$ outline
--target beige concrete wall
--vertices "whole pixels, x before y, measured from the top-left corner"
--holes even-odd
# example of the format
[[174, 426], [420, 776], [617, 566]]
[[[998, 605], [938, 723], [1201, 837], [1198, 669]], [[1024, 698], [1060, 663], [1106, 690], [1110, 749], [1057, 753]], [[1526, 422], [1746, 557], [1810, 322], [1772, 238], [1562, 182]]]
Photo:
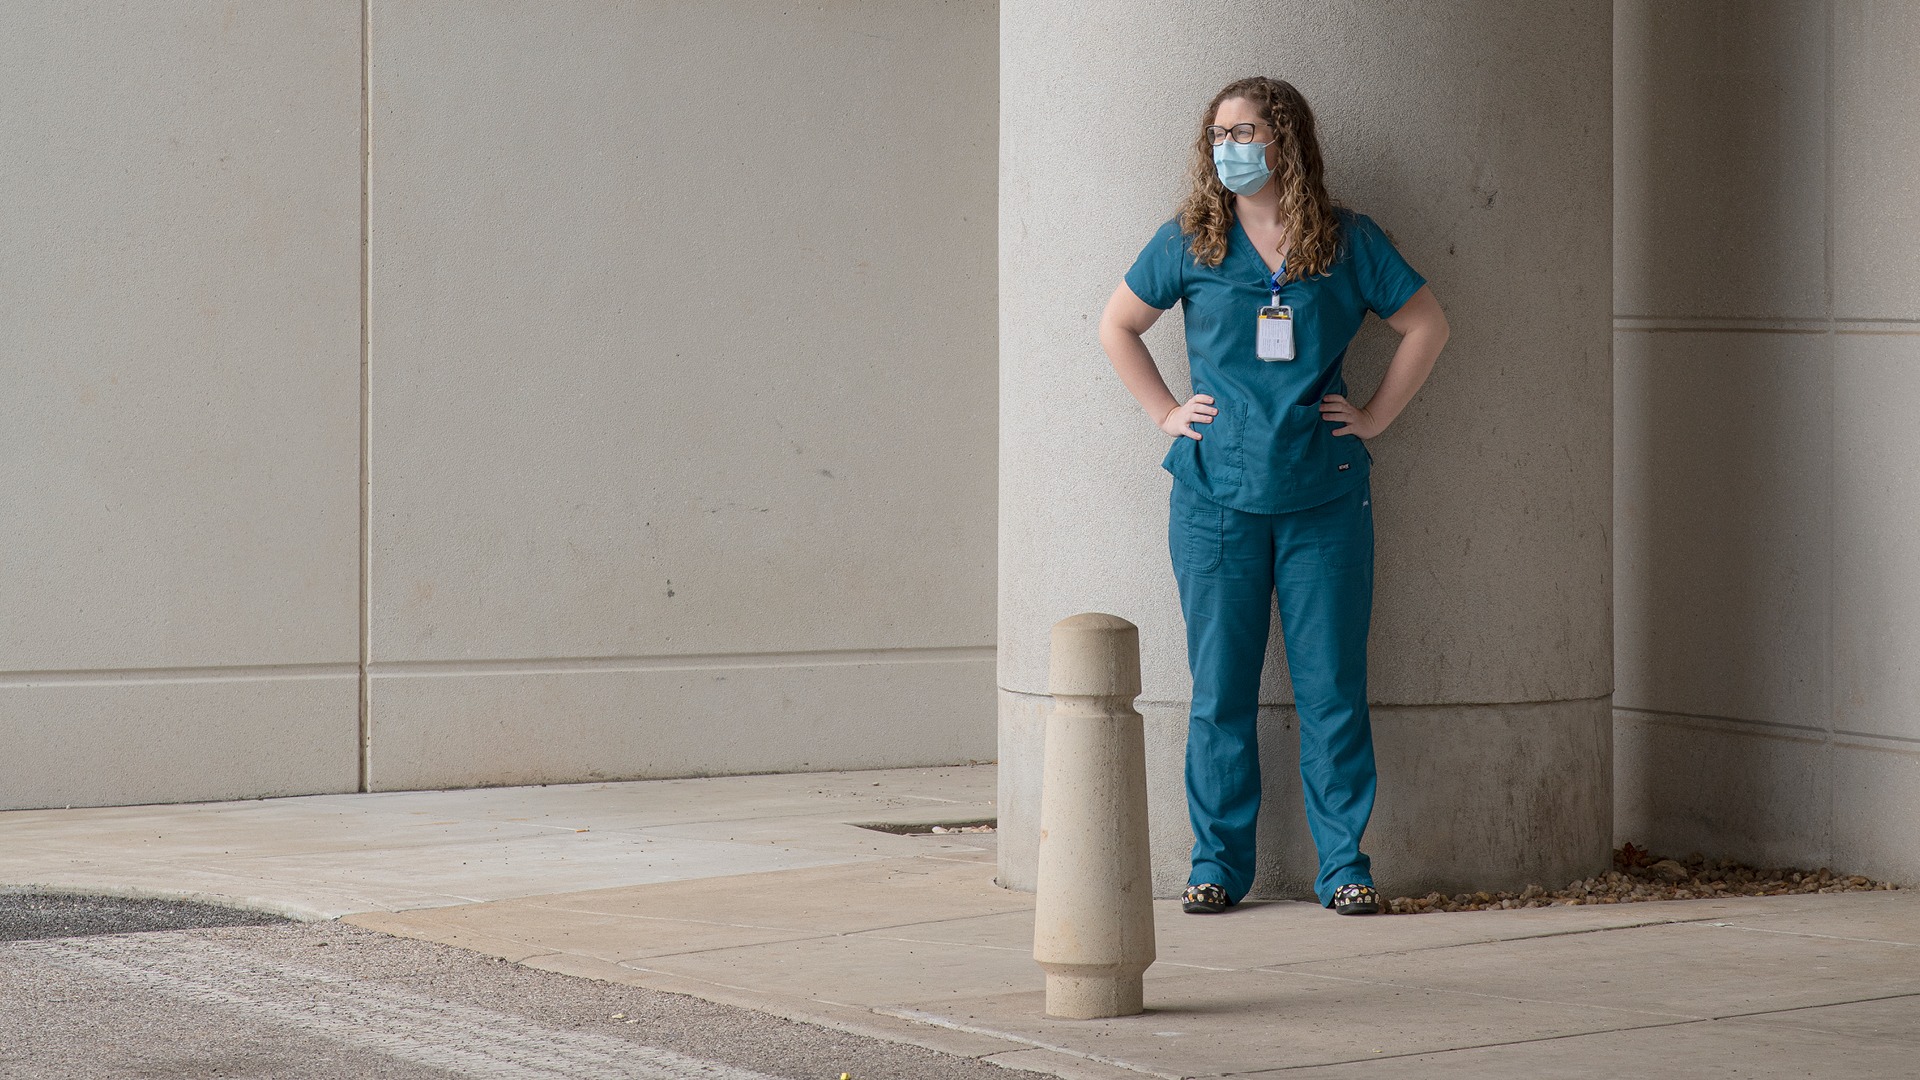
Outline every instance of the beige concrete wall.
[[1616, 829], [1620, 838], [1678, 853], [1693, 849], [1765, 862], [1823, 865], [1911, 881], [1920, 877], [1920, 596], [1920, 439], [1912, 420], [1920, 408], [1920, 165], [1920, 6], [1903, 3], [1726, 2], [1677, 5], [1635, 1], [1616, 4]]
[[0, 509], [0, 808], [349, 790], [356, 782], [359, 533], [360, 39], [357, 3], [10, 5], [0, 8], [0, 147]]
[[[1254, 72], [1283, 76], [1300, 87], [1317, 112], [1333, 195], [1379, 220], [1447, 308], [1454, 334], [1430, 381], [1391, 430], [1371, 443], [1378, 556], [1369, 678], [1382, 779], [1368, 849], [1382, 889], [1417, 891], [1563, 881], [1605, 867], [1611, 807], [1609, 197], [1609, 5], [1564, 4], [1553, 19], [1517, 19], [1506, 5], [1398, 3], [1009, 3], [1002, 3], [1000, 719], [1003, 883], [1032, 886], [1048, 634], [1053, 621], [1084, 610], [1117, 613], [1141, 627], [1157, 889], [1166, 894], [1184, 883], [1190, 846], [1180, 766], [1191, 687], [1166, 538], [1168, 475], [1158, 466], [1168, 443], [1115, 378], [1095, 339], [1097, 314], [1146, 239], [1174, 211], [1199, 110], [1223, 83]], [[1302, 815], [1290, 689], [1277, 625], [1263, 682], [1260, 895], [1302, 895], [1315, 869]], [[1385, 370], [1394, 336], [1376, 324], [1353, 345], [1346, 369], [1363, 401]], [[1147, 339], [1176, 394], [1185, 395], [1187, 373], [1177, 309]]]
[[382, 788], [985, 760], [992, 758], [995, 22], [992, 4], [486, 4], [486, 19], [450, 2], [376, 5], [373, 29], [373, 247], [372, 784]]
[[[7, 356], [0, 422], [0, 746], [0, 807], [177, 800], [351, 789], [361, 782], [358, 729], [364, 619], [373, 788], [392, 788], [952, 762], [993, 757], [996, 18], [994, 5], [375, 3], [364, 39], [360, 0], [222, 6], [173, 0], [111, 11], [77, 4], [13, 5], [3, 14], [7, 228], [0, 233], [0, 338]], [[368, 408], [361, 403], [363, 129], [371, 133]], [[371, 82], [371, 128], [362, 128], [363, 56]], [[370, 517], [361, 524], [362, 422]]]

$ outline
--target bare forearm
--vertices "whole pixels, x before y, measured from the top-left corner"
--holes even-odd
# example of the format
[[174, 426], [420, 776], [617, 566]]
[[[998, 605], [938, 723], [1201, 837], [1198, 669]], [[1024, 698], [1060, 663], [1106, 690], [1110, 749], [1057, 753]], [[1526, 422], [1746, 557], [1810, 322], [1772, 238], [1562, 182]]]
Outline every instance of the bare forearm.
[[1151, 420], [1158, 425], [1179, 403], [1169, 389], [1140, 336], [1118, 327], [1103, 327], [1100, 340], [1110, 362], [1123, 383], [1136, 399]]
[[1448, 335], [1443, 328], [1420, 327], [1406, 334], [1402, 339], [1379, 386], [1365, 408], [1382, 430], [1391, 424], [1411, 401], [1430, 373]]

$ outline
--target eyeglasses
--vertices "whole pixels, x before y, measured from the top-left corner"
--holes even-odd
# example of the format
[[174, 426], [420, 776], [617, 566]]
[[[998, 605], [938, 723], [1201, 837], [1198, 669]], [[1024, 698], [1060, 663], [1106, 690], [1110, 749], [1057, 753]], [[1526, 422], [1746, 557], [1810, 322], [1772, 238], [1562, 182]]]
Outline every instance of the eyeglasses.
[[1267, 127], [1266, 123], [1239, 123], [1229, 128], [1209, 124], [1205, 129], [1205, 133], [1212, 145], [1220, 145], [1230, 137], [1235, 143], [1245, 144], [1253, 142], [1258, 127]]

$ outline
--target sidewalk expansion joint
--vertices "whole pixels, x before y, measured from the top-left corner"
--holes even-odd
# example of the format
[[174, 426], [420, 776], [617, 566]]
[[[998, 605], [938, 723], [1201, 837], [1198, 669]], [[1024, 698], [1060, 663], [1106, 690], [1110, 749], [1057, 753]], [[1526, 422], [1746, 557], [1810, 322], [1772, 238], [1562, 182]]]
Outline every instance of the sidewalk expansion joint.
[[1793, 1013], [1845, 1005], [1851, 1005], [1908, 998], [1920, 999], [1920, 991], [1907, 991], [1897, 993], [1885, 994], [1835, 1001], [1825, 1001], [1814, 1004], [1808, 1004], [1776, 1009], [1758, 1010], [1751, 1012], [1722, 1015], [1709, 1018], [1718, 1021], [1735, 1021], [1765, 1016], [1780, 1016]]
[[[633, 966], [637, 963], [659, 959], [698, 956], [703, 954], [733, 951], [748, 948], [757, 948], [763, 945], [788, 945], [809, 942], [831, 940], [845, 935], [833, 933], [807, 934], [754, 945], [726, 945], [658, 953], [621, 960], [606, 961], [616, 966], [631, 968], [635, 970], [652, 970]], [[681, 976], [691, 978], [699, 978], [694, 976]]]
[[1813, 939], [1831, 940], [1915, 948], [1920, 948], [1920, 942], [1905, 941], [1815, 933], [1748, 926], [1720, 921], [1703, 921], [1690, 924], [1711, 928], [1731, 929], [1754, 933], [1764, 933]]
[[1694, 1018], [1663, 1023], [1636, 1025], [1629, 1028], [1607, 1028], [1520, 1039], [1450, 1046], [1393, 1053], [1370, 1054], [1366, 1057], [1271, 1067], [1218, 1074], [1222, 1077], [1263, 1075], [1300, 1069], [1330, 1068], [1341, 1065], [1430, 1056], [1465, 1051], [1546, 1043], [1568, 1039], [1580, 1038], [1622, 1030], [1641, 1031], [1678, 1027], [1716, 1022], [1713, 1018]]
[[877, 1014], [967, 1033], [998, 1039], [1026, 1047], [1050, 1051], [1076, 1058], [1168, 1080], [1186, 1080], [1186, 1074], [1165, 1072], [1148, 1066], [1073, 1049], [1068, 1047], [976, 1025], [965, 1024], [939, 1015], [909, 1008], [874, 1006], [870, 1011]]
[[[685, 923], [706, 926], [767, 931], [800, 935], [802, 939], [819, 939], [860, 935], [881, 935], [883, 931], [906, 929], [919, 926], [936, 926], [1028, 910], [1022, 908], [976, 914], [959, 915], [938, 919], [921, 919], [906, 923], [862, 928], [847, 931], [821, 930], [817, 928], [731, 922], [687, 916], [667, 916], [598, 911], [585, 908], [557, 905], [541, 905], [546, 910], [604, 918], [627, 919], [641, 921]], [[930, 944], [969, 944], [962, 942], [926, 942]], [[716, 947], [720, 950], [743, 947], [737, 945]], [[416, 911], [443, 910], [438, 908], [423, 908]], [[493, 904], [507, 901], [486, 901]], [[1007, 948], [1000, 946], [988, 946], [994, 948]], [[696, 951], [716, 951], [704, 949]]]

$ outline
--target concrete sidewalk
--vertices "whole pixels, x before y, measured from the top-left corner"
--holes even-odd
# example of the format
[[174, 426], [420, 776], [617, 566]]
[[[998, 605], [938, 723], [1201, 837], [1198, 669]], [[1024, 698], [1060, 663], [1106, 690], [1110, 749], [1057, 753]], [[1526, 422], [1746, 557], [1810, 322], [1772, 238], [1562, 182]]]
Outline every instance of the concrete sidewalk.
[[985, 767], [317, 797], [217, 804], [0, 813], [0, 885], [212, 899], [461, 946], [540, 968], [683, 993], [1064, 1077], [1564, 1077], [1659, 1073], [1696, 1077], [1920, 1075], [1920, 890], [1345, 919], [1310, 903], [1256, 903], [1213, 917], [1184, 916], [1173, 901], [1157, 902], [1159, 960], [1147, 973], [1147, 1015], [1110, 1021], [1050, 1021], [1041, 1014], [1041, 974], [1031, 959], [1032, 898], [995, 887], [992, 835], [893, 835], [848, 824], [959, 821], [993, 817], [994, 769]]

